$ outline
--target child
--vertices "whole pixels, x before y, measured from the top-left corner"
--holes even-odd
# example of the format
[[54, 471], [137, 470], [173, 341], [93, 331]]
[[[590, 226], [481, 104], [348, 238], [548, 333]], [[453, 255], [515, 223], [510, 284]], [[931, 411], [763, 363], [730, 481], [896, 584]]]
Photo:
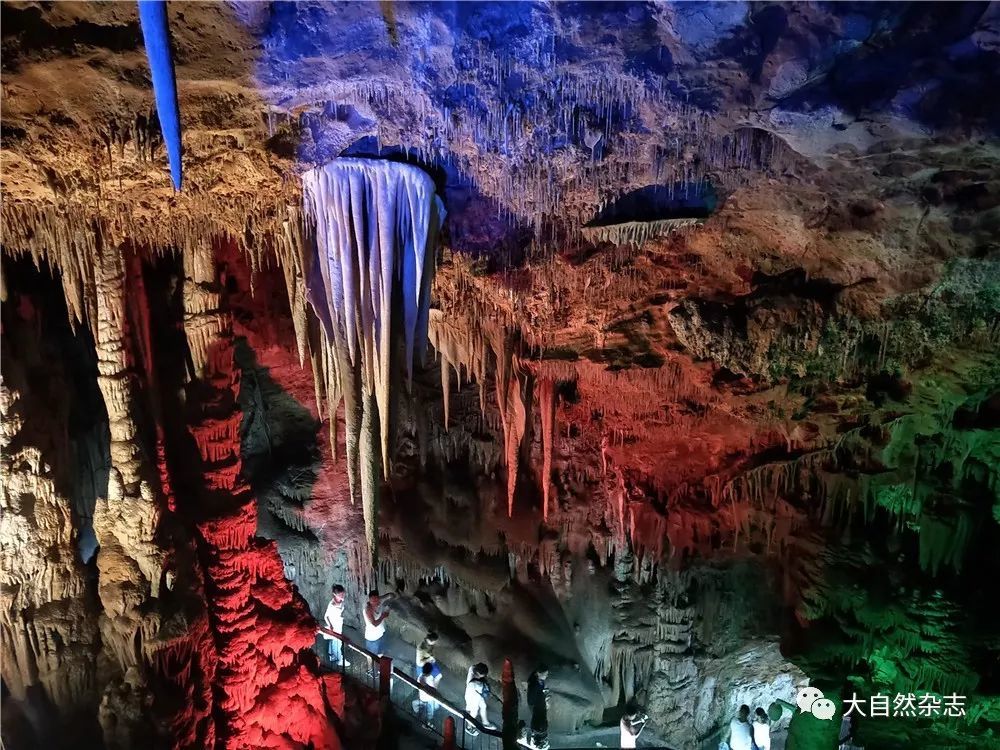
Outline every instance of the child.
[[427, 663], [432, 663], [434, 666], [434, 672], [440, 676], [440, 670], [437, 665], [433, 652], [435, 646], [438, 641], [438, 634], [433, 631], [429, 631], [416, 649], [416, 676], [419, 678], [422, 673], [423, 666]]
[[[418, 694], [418, 698], [412, 702], [413, 712], [419, 714], [422, 708], [425, 713], [425, 720], [428, 725], [432, 725], [434, 713], [438, 703], [430, 693], [420, 690]], [[427, 687], [436, 690], [441, 678], [440, 671], [434, 675], [434, 662], [425, 662], [421, 670], [421, 674], [418, 680], [419, 684]]]

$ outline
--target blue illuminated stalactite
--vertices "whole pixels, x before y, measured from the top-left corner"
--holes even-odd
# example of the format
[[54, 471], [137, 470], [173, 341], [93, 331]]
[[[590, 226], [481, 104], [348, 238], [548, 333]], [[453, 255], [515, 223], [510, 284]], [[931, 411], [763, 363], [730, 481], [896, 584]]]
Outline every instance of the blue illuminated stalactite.
[[170, 47], [165, 0], [138, 0], [138, 5], [141, 27], [151, 72], [158, 116], [168, 156], [172, 180], [175, 190], [180, 190], [182, 181], [181, 141], [179, 110], [173, 62]]

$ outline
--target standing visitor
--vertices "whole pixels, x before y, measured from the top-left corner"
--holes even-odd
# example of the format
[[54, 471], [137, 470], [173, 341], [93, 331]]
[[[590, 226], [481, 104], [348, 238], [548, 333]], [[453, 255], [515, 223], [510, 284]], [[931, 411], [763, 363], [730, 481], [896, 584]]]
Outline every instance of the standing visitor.
[[386, 603], [389, 597], [381, 598], [377, 590], [371, 590], [363, 612], [364, 626], [364, 636], [367, 650], [378, 656], [383, 655], [383, 640], [385, 633], [385, 620], [390, 616]]
[[547, 713], [549, 697], [546, 681], [548, 676], [548, 668], [544, 665], [540, 665], [530, 676], [527, 683], [527, 701], [531, 714], [530, 728], [531, 732], [530, 739], [532, 744], [540, 750], [545, 750], [549, 745], [547, 738]]
[[770, 737], [770, 721], [766, 711], [759, 706], [755, 711], [753, 726], [753, 740], [757, 750], [770, 750], [771, 746]]
[[[412, 702], [413, 713], [419, 714], [423, 709], [425, 722], [429, 725], [433, 725], [433, 719], [437, 703], [436, 699], [429, 693], [424, 690], [419, 690], [417, 699]], [[441, 678], [440, 670], [434, 675], [434, 662], [424, 662], [418, 682], [422, 686], [436, 690]]]
[[730, 724], [730, 730], [729, 745], [732, 750], [753, 750], [753, 730], [749, 720], [750, 714], [750, 710], [749, 706], [744, 704], [740, 706], [737, 717], [732, 720]]
[[[332, 597], [325, 612], [324, 623], [326, 628], [339, 635], [343, 635], [344, 612], [346, 593], [345, 588], [338, 584], [332, 587]], [[331, 635], [324, 635], [327, 642], [329, 660], [334, 665], [342, 664], [345, 668], [350, 666], [350, 663], [343, 659], [343, 645], [341, 639]]]
[[[465, 695], [466, 707], [466, 713], [485, 728], [494, 728], [487, 718], [487, 705], [486, 701], [490, 693], [488, 682], [488, 666], [480, 662], [468, 669]], [[478, 735], [479, 731], [473, 723], [467, 722], [466, 731], [472, 736]]]
[[648, 719], [648, 716], [640, 711], [635, 706], [626, 707], [626, 712], [620, 723], [620, 748], [637, 748], [637, 739], [643, 730]]

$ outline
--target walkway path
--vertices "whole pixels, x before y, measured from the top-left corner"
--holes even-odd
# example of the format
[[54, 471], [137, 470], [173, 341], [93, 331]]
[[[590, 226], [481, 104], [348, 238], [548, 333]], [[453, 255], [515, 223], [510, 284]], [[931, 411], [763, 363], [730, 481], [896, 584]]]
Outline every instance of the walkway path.
[[[398, 712], [404, 716], [409, 734], [401, 739], [401, 746], [407, 750], [421, 748], [440, 748], [444, 718], [450, 714], [443, 706], [438, 706], [431, 724], [424, 721], [424, 717], [413, 715], [411, 703], [416, 697], [416, 690], [401, 680], [392, 680], [391, 699]], [[551, 750], [593, 748], [618, 748], [619, 736], [617, 727], [602, 727], [585, 730], [569, 735], [554, 733], [549, 737]], [[416, 679], [415, 648], [388, 630], [383, 642], [384, 654], [392, 658], [394, 668]], [[366, 656], [347, 647], [344, 652], [349, 665], [344, 672], [377, 690], [378, 686], [377, 666], [374, 671]], [[464, 709], [465, 673], [459, 674], [442, 666], [442, 679], [438, 689], [442, 696], [459, 709]], [[463, 731], [463, 722], [456, 718], [456, 746], [468, 750], [500, 750], [500, 739], [484, 733], [474, 736]], [[488, 719], [498, 727], [501, 722], [501, 704], [499, 695], [495, 694], [488, 703]], [[668, 748], [659, 738], [645, 732], [639, 743], [641, 748]], [[344, 636], [355, 644], [364, 644], [362, 632], [354, 627], [346, 625]], [[331, 665], [326, 657], [325, 641], [321, 641], [323, 663], [340, 671], [340, 665]], [[528, 719], [522, 696], [521, 719]], [[517, 676], [517, 683], [521, 684], [526, 680], [526, 676]], [[499, 680], [499, 674], [491, 675], [495, 682]]]

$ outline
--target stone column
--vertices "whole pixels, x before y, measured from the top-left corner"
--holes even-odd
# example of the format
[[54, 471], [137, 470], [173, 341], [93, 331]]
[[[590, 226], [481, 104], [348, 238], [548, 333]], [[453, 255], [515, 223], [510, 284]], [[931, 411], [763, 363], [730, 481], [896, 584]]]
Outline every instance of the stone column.
[[178, 513], [195, 524], [200, 558], [204, 561], [207, 605], [218, 656], [215, 678], [216, 703], [220, 720], [218, 747], [234, 750], [272, 738], [288, 747], [339, 748], [339, 740], [327, 721], [320, 681], [298, 657], [311, 649], [315, 639], [315, 625], [303, 601], [295, 596], [274, 543], [256, 538], [257, 514], [256, 501], [242, 474], [240, 428], [242, 416], [237, 403], [239, 372], [234, 363], [232, 318], [222, 307], [222, 288], [210, 244], [198, 243], [184, 250], [184, 327], [190, 352], [193, 378], [187, 389], [185, 421], [193, 446], [183, 458], [191, 496], [178, 498]]
[[132, 357], [125, 303], [125, 265], [121, 247], [105, 247], [96, 261], [97, 320], [92, 322], [98, 362], [98, 383], [107, 409], [111, 438], [111, 467], [106, 497], [98, 499], [94, 513], [94, 530], [100, 547], [97, 558], [100, 598], [104, 611], [101, 623], [102, 638], [123, 670], [142, 664], [143, 643], [155, 636], [159, 623], [158, 614], [143, 604], [158, 596], [164, 555], [155, 538], [160, 517], [154, 490], [155, 471], [146, 454], [137, 421], [140, 410], [141, 383]]
[[[123, 672], [106, 687], [100, 713], [108, 748], [137, 746], [160, 733], [173, 748], [196, 748], [212, 742], [215, 734], [210, 686], [216, 660], [204, 608], [201, 575], [192, 544], [166, 510], [176, 502], [170, 499], [170, 478], [164, 451], [162, 430], [157, 426], [155, 451], [151, 446], [154, 435], [140, 428], [154, 423], [149, 407], [157, 400], [147, 309], [139, 259], [129, 249], [103, 247], [95, 267], [96, 320], [92, 322], [98, 362], [98, 382], [109, 417], [111, 467], [106, 497], [98, 499], [94, 514], [94, 528], [98, 543], [99, 596], [104, 609], [101, 619], [102, 639]], [[160, 592], [169, 550], [175, 592]], [[161, 630], [163, 612], [172, 612], [170, 622]], [[161, 599], [161, 593], [175, 600], [172, 605]]]

